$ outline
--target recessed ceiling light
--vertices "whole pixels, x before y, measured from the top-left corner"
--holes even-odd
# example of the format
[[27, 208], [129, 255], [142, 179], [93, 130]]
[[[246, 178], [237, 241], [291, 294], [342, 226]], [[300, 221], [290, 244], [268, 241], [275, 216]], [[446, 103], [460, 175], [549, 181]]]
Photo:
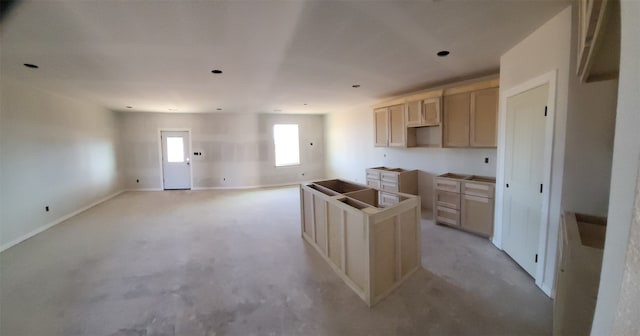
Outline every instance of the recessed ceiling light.
[[437, 51], [437, 56], [442, 57], [444, 57], [450, 54], [450, 52], [446, 50], [442, 50], [438, 52]]
[[360, 86], [360, 84], [356, 84], [352, 85], [352, 88], [359, 88]]
[[22, 65], [24, 65], [24, 66], [29, 68], [38, 69], [39, 67], [38, 65], [26, 63]]
[[221, 108], [216, 108], [216, 110], [220, 111], [224, 109]]
[[171, 108], [167, 110], [174, 112], [178, 110], [175, 108]]
[[126, 106], [126, 108], [131, 109], [133, 107], [131, 106]]
[[223, 72], [224, 71], [217, 69], [215, 69], [211, 71], [213, 74], [222, 74]]

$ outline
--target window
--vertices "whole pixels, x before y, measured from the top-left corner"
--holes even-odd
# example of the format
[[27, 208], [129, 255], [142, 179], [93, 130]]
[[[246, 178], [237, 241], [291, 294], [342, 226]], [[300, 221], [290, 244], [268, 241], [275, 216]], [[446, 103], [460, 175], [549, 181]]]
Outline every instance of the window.
[[275, 149], [275, 166], [283, 166], [296, 165], [300, 164], [299, 149], [299, 139], [298, 124], [276, 124], [273, 129]]
[[184, 162], [184, 145], [182, 137], [167, 137], [166, 142], [167, 140], [167, 160], [169, 163], [180, 162]]

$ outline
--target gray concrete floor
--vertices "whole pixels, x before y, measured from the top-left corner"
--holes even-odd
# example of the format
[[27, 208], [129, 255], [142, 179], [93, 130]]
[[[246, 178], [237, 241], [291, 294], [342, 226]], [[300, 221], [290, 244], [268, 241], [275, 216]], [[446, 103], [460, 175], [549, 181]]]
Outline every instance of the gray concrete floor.
[[316, 252], [300, 238], [299, 196], [297, 187], [246, 191], [206, 191], [128, 192], [83, 213], [0, 254], [0, 334], [4, 336], [33, 335], [429, 335], [541, 335], [551, 333], [552, 302], [535, 286], [532, 279], [509, 258], [485, 239], [434, 224], [428, 220], [422, 220], [423, 267], [387, 298], [370, 309], [351, 291]]

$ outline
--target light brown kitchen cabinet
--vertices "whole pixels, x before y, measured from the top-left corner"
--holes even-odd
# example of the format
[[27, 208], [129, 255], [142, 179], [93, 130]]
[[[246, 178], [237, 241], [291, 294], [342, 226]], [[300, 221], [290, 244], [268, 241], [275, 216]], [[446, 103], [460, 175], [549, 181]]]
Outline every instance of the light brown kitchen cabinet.
[[389, 121], [389, 140], [388, 145], [391, 147], [406, 147], [407, 144], [406, 139], [406, 130], [404, 106], [403, 104], [401, 105], [396, 105], [388, 107]]
[[374, 110], [375, 127], [375, 147], [407, 147], [407, 130], [405, 122], [405, 104], [397, 104], [391, 106], [378, 108]]
[[445, 90], [443, 101], [443, 134], [442, 147], [497, 147], [497, 139], [498, 90], [497, 83], [490, 81], [462, 87]]
[[486, 237], [491, 237], [493, 233], [494, 206], [494, 202], [493, 198], [481, 197], [463, 194], [461, 197], [461, 228], [467, 231], [470, 231]]
[[498, 81], [494, 79], [469, 84], [418, 92], [374, 105], [375, 133], [375, 147], [455, 147], [459, 148], [478, 147], [496, 147], [497, 143]]
[[388, 142], [389, 134], [388, 132], [389, 128], [389, 117], [388, 110], [385, 106], [385, 108], [379, 108], [374, 111], [375, 127], [375, 147], [384, 147], [388, 146]]
[[[417, 195], [418, 191], [417, 170], [407, 170], [399, 168], [377, 167], [366, 169], [366, 185], [379, 189], [380, 189], [379, 197], [379, 202], [381, 206], [389, 206], [397, 204], [398, 198], [395, 192]], [[391, 193], [384, 192], [386, 191]]]
[[446, 173], [435, 178], [434, 199], [434, 219], [436, 223], [443, 224], [467, 231], [486, 237], [491, 237], [493, 233], [494, 211], [494, 201], [495, 179], [477, 176]]
[[469, 147], [470, 106], [470, 93], [461, 93], [444, 97], [443, 122], [443, 139], [442, 143], [443, 147]]
[[441, 110], [440, 97], [429, 98], [429, 99], [410, 101], [406, 104], [406, 127], [419, 127], [436, 126], [440, 125], [440, 118]]
[[477, 91], [471, 93], [470, 112], [470, 147], [497, 147], [497, 125], [498, 103], [498, 88], [490, 88]]

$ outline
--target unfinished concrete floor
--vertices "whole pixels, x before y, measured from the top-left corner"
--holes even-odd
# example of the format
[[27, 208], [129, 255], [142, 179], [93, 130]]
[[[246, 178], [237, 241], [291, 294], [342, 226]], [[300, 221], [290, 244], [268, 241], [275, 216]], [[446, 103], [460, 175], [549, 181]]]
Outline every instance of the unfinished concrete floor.
[[300, 238], [298, 187], [247, 191], [206, 191], [128, 192], [83, 213], [0, 254], [0, 334], [8, 336], [35, 335], [435, 335], [550, 335], [552, 303], [534, 284], [532, 279], [502, 252], [498, 251], [488, 240], [444, 227], [436, 226], [430, 221], [422, 221], [423, 267], [397, 290], [370, 310], [314, 250]]

